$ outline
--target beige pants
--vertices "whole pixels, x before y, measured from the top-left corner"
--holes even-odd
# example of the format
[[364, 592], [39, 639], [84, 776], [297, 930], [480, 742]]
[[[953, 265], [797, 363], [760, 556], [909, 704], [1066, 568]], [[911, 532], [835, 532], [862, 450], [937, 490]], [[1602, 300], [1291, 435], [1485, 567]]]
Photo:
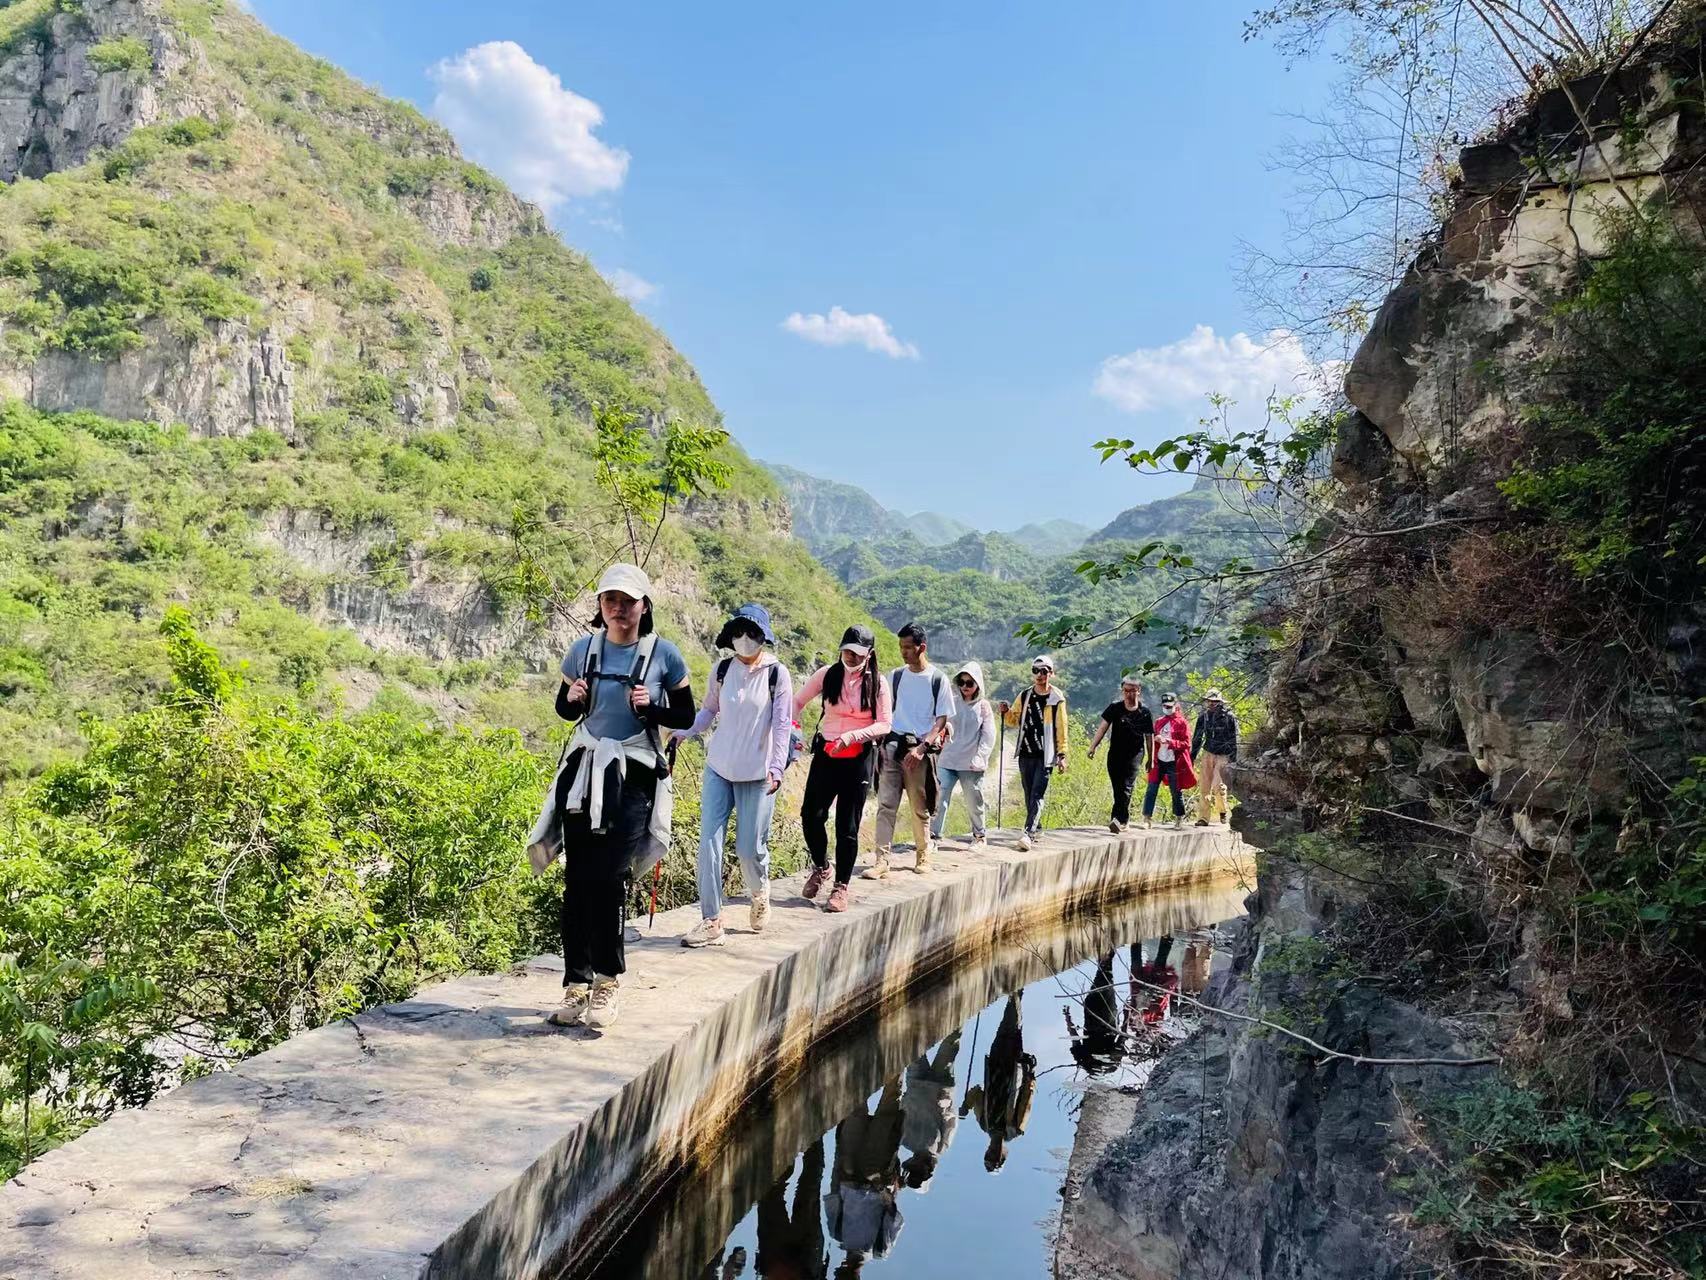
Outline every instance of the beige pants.
[[1227, 772], [1230, 762], [1228, 757], [1205, 751], [1197, 758], [1199, 817], [1215, 823], [1230, 814], [1226, 785]]
[[929, 842], [929, 816], [926, 811], [923, 770], [934, 763], [929, 760], [909, 768], [903, 766], [902, 761], [906, 753], [901, 743], [883, 743], [878, 789], [878, 811], [875, 824], [875, 839], [878, 852], [885, 855], [890, 853], [902, 794], [909, 800], [916, 848], [923, 849]]

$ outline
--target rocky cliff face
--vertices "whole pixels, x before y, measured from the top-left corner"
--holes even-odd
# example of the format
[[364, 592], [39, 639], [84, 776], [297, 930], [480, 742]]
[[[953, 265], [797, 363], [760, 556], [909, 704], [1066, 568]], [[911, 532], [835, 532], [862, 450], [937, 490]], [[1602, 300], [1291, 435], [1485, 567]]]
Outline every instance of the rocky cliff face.
[[[1667, 679], [1620, 698], [1597, 654], [1561, 644], [1545, 627], [1541, 584], [1516, 566], [1498, 566], [1496, 531], [1510, 510], [1499, 485], [1527, 447], [1524, 412], [1555, 397], [1560, 335], [1552, 305], [1604, 251], [1618, 219], [1658, 199], [1690, 235], [1696, 232], [1704, 191], [1695, 170], [1706, 151], [1706, 128], [1698, 104], [1677, 90], [1678, 69], [1661, 58], [1608, 78], [1595, 76], [1543, 94], [1494, 141], [1464, 149], [1457, 197], [1439, 235], [1385, 302], [1350, 366], [1344, 391], [1353, 409], [1331, 462], [1342, 492], [1321, 536], [1368, 539], [1304, 585], [1301, 641], [1283, 660], [1274, 683], [1281, 749], [1271, 758], [1329, 794], [1337, 784], [1375, 782], [1389, 801], [1429, 805], [1434, 819], [1472, 826], [1483, 840], [1545, 852], [1569, 828], [1618, 814], [1640, 772], [1674, 780], [1685, 767], [1700, 727], [1689, 704], [1699, 686], [1706, 613], [1685, 607], [1668, 618]], [[1569, 100], [1592, 106], [1584, 129]], [[1503, 571], [1509, 582], [1474, 594]], [[1536, 606], [1525, 611], [1521, 597], [1532, 588]]]
[[[1262, 1277], [1266, 1280], [1384, 1280], [1453, 1273], [1446, 1258], [1400, 1225], [1410, 1206], [1390, 1186], [1418, 1158], [1409, 1153], [1410, 1101], [1431, 1091], [1473, 1083], [1478, 1069], [1367, 1066], [1323, 1061], [1295, 1041], [1210, 1016], [1204, 1029], [1162, 1061], [1142, 1092], [1130, 1130], [1109, 1146], [1082, 1185], [1072, 1244], [1083, 1262], [1075, 1280], [1169, 1280], [1199, 1276]], [[1274, 1018], [1299, 1001], [1328, 1010], [1315, 1032], [1333, 1044], [1390, 1057], [1467, 1057], [1461, 1034], [1448, 1023], [1366, 987], [1334, 1000], [1278, 960], [1327, 930], [1356, 903], [1345, 882], [1268, 866], [1237, 947], [1234, 965], [1204, 991], [1204, 1003], [1242, 1012], [1258, 1004]]]
[[[59, 12], [55, 5], [40, 6], [43, 15], [15, 41], [15, 46], [0, 62], [0, 181], [42, 176], [83, 164], [98, 151], [120, 144], [134, 129], [230, 106], [205, 78], [196, 76], [201, 50], [166, 21], [159, 0], [86, 0], [73, 12]], [[106, 53], [119, 40], [134, 42], [146, 55], [148, 66], [118, 65]]]

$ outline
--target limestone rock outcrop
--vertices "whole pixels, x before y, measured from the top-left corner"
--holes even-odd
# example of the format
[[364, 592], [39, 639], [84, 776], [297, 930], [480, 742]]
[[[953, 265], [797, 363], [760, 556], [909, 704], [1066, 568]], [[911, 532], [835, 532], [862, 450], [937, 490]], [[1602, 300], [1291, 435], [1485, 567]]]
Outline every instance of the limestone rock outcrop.
[[[1498, 485], [1527, 447], [1523, 411], [1557, 396], [1556, 357], [1565, 349], [1553, 304], [1603, 254], [1618, 220], [1636, 206], [1669, 209], [1685, 234], [1698, 234], [1706, 193], [1697, 169], [1706, 154], [1706, 113], [1684, 92], [1674, 52], [1663, 52], [1608, 77], [1592, 76], [1538, 96], [1492, 140], [1464, 149], [1453, 203], [1438, 233], [1382, 305], [1348, 368], [1343, 389], [1353, 411], [1342, 421], [1330, 468], [1339, 492], [1329, 526], [1378, 531], [1366, 554], [1332, 562], [1305, 583], [1299, 602], [1300, 636], [1275, 673], [1276, 744], [1268, 763], [1290, 767], [1316, 797], [1374, 786], [1375, 803], [1420, 802], [1429, 818], [1469, 831], [1487, 820], [1531, 849], [1551, 849], [1562, 831], [1621, 815], [1637, 775], [1675, 779], [1685, 768], [1700, 726], [1688, 703], [1700, 617], [1678, 619], [1668, 669], [1680, 694], [1648, 698], [1640, 708], [1610, 702], [1601, 648], [1560, 645], [1525, 601], [1522, 565], [1485, 566], [1500, 548], [1478, 532], [1495, 530], [1510, 512]], [[1384, 531], [1426, 530], [1407, 544]], [[1491, 603], [1497, 616], [1474, 616]]]

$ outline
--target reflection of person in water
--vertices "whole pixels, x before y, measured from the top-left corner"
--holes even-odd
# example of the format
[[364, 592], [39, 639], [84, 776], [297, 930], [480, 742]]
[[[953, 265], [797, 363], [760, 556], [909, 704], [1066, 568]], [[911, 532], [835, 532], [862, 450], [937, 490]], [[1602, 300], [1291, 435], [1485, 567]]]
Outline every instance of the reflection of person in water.
[[1187, 942], [1184, 954], [1179, 966], [1181, 989], [1185, 995], [1198, 996], [1207, 985], [1211, 971], [1214, 952], [1214, 935], [1212, 929], [1198, 930]]
[[899, 1150], [904, 1120], [901, 1108], [901, 1082], [897, 1077], [884, 1085], [874, 1113], [861, 1108], [836, 1126], [836, 1188], [823, 1198], [830, 1233], [847, 1252], [836, 1273], [839, 1278], [858, 1274], [866, 1257], [886, 1258], [898, 1236], [904, 1221], [896, 1202], [900, 1183]]
[[744, 1275], [747, 1258], [746, 1249], [738, 1246], [729, 1253], [726, 1262], [720, 1249], [707, 1265], [701, 1275], [701, 1280], [737, 1280]]
[[905, 1072], [906, 1090], [901, 1102], [904, 1118], [902, 1141], [911, 1154], [903, 1165], [906, 1187], [922, 1192], [926, 1189], [951, 1141], [958, 1122], [953, 1096], [956, 1085], [956, 1063], [961, 1033], [957, 1029], [940, 1043], [933, 1055], [921, 1055]]
[[1125, 1017], [1127, 1030], [1134, 1035], [1156, 1027], [1166, 1020], [1171, 1006], [1173, 993], [1177, 992], [1180, 986], [1178, 972], [1167, 963], [1173, 943], [1171, 935], [1163, 935], [1157, 942], [1154, 958], [1147, 963], [1142, 960], [1142, 944], [1134, 944], [1131, 990]]
[[775, 1280], [824, 1280], [828, 1273], [829, 1255], [825, 1242], [819, 1203], [825, 1167], [824, 1143], [820, 1137], [803, 1153], [790, 1216], [787, 1197], [788, 1175], [779, 1180], [756, 1206], [757, 1250], [755, 1268], [757, 1275]]
[[1036, 1089], [1036, 1057], [1023, 1051], [1020, 995], [1009, 995], [1003, 1016], [985, 1060], [983, 1085], [969, 1088], [965, 1102], [960, 1109], [961, 1116], [973, 1111], [990, 1141], [984, 1159], [986, 1169], [993, 1173], [1003, 1166], [1007, 1157], [1007, 1143], [1024, 1133]]
[[1121, 1027], [1114, 975], [1114, 952], [1109, 952], [1099, 959], [1092, 983], [1083, 1000], [1084, 1023], [1081, 1031], [1074, 1023], [1070, 1005], [1063, 1005], [1072, 1056], [1081, 1068], [1089, 1074], [1104, 1075], [1116, 1069], [1122, 1056]]

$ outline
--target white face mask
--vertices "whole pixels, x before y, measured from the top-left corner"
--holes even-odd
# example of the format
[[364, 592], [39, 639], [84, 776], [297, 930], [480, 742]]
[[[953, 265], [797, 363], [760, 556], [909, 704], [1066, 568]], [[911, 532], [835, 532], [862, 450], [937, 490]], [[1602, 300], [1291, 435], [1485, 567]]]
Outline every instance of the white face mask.
[[762, 645], [761, 641], [751, 636], [743, 635], [734, 639], [733, 646], [734, 652], [741, 657], [746, 658], [754, 657], [760, 652]]
[[843, 651], [841, 659], [843, 665], [849, 672], [856, 672], [861, 671], [867, 659]]

